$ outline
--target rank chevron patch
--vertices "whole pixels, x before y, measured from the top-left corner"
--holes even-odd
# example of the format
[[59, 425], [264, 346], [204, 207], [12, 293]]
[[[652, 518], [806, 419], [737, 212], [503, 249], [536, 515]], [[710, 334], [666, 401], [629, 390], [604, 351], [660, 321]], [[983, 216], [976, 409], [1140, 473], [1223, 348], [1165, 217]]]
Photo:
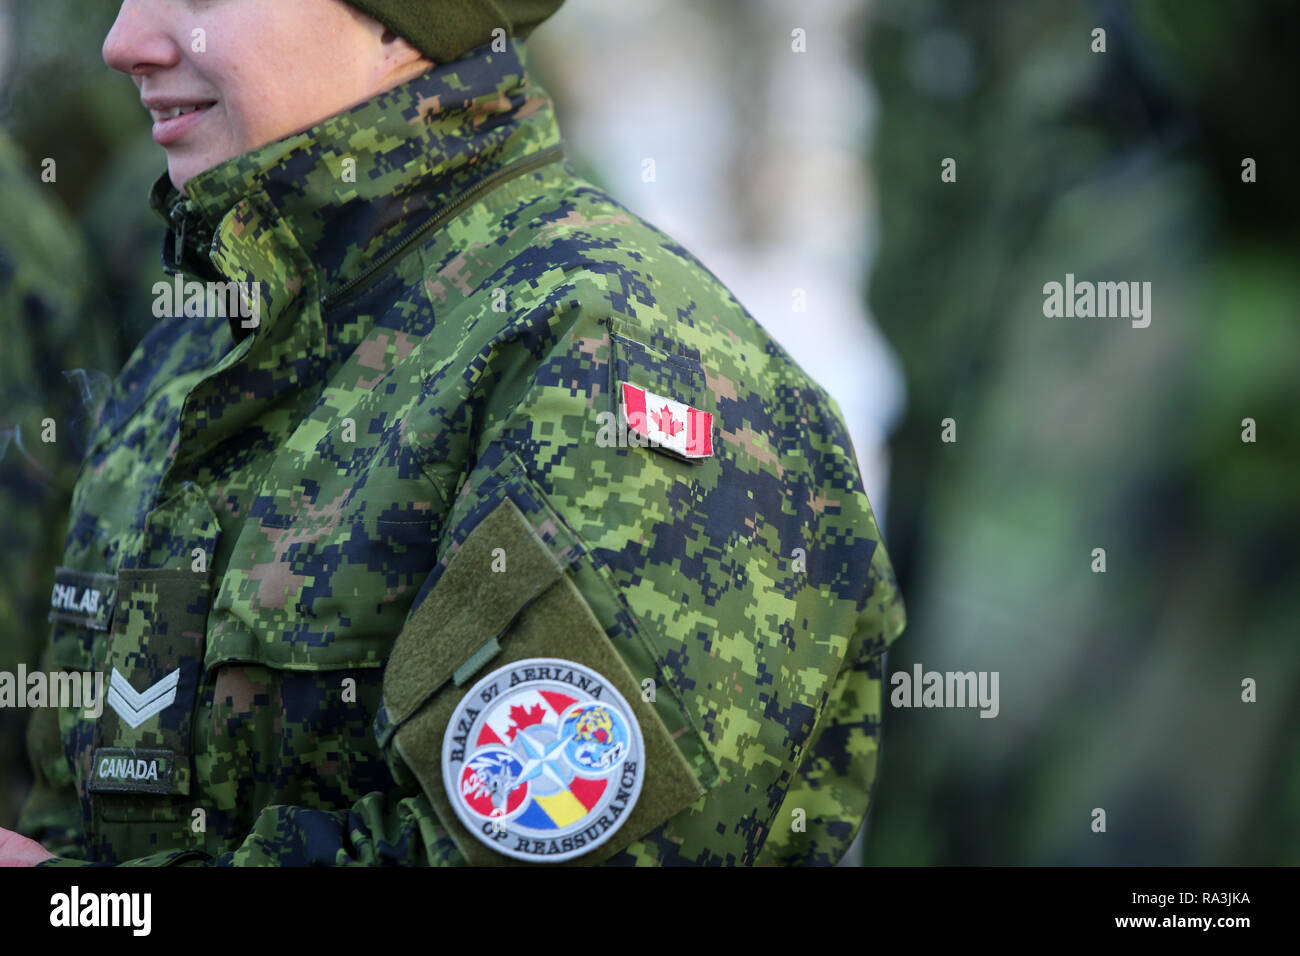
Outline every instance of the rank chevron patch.
[[180, 668], [175, 669], [143, 692], [138, 694], [126, 679], [117, 669], [113, 668], [106, 702], [130, 727], [137, 728], [146, 720], [162, 711], [175, 700], [180, 676]]

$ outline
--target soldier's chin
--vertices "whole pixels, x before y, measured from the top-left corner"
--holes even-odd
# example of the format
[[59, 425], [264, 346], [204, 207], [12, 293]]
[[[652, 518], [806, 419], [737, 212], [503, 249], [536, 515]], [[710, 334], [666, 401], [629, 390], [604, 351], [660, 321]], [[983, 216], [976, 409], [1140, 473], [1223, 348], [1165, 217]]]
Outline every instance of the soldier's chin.
[[220, 160], [206, 160], [195, 156], [191, 150], [173, 149], [168, 149], [168, 173], [172, 183], [179, 192], [188, 195], [186, 187], [189, 181], [195, 177], [219, 164]]

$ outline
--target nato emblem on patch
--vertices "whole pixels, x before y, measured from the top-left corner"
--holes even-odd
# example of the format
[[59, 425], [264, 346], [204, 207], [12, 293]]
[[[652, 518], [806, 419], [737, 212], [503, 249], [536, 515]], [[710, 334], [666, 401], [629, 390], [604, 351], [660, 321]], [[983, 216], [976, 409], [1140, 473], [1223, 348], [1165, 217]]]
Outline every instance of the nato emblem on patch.
[[501, 854], [531, 862], [561, 862], [592, 851], [615, 834], [638, 799], [645, 776], [645, 752], [641, 729], [628, 703], [600, 673], [572, 661], [549, 658], [529, 658], [496, 669], [477, 682], [456, 708], [444, 736], [442, 768], [447, 795], [459, 819], [477, 838]]

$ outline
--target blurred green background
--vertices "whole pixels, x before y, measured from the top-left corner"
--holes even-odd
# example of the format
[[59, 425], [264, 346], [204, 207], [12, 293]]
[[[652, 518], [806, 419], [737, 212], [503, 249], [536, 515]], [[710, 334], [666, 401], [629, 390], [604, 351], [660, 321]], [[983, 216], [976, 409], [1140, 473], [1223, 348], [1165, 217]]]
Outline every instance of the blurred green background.
[[[1089, 2], [866, 0], [857, 65], [874, 87], [874, 124], [860, 158], [873, 189], [871, 270], [861, 295], [903, 366], [908, 409], [893, 436], [885, 534], [909, 608], [909, 627], [889, 657], [889, 670], [998, 671], [1001, 711], [886, 709], [881, 776], [861, 859], [872, 864], [1300, 864], [1300, 560], [1300, 422], [1299, 191], [1295, 188], [1297, 5], [1283, 0]], [[163, 227], [145, 207], [147, 188], [164, 167], [131, 83], [104, 67], [97, 54], [118, 4], [49, 0], [5, 6], [10, 41], [0, 97], [4, 210], [0, 225], [0, 441], [0, 671], [35, 662], [45, 636], [43, 575], [58, 561], [79, 442], [41, 448], [30, 436], [50, 409], [74, 423], [87, 395], [117, 371], [146, 328]], [[1152, 324], [1140, 330], [1124, 320], [1044, 318], [1042, 285], [1077, 279], [1152, 282]], [[25, 791], [21, 711], [0, 711], [0, 827], [11, 823]], [[565, 89], [581, 83], [557, 56], [538, 64], [566, 122]], [[718, 0], [694, 5], [692, 15], [734, 22], [764, 4]], [[40, 183], [41, 158], [58, 157], [57, 181]], [[1259, 181], [1242, 183], [1242, 158], [1255, 158]], [[956, 159], [957, 182], [941, 182], [941, 160]], [[939, 440], [944, 418], [957, 421], [957, 442]], [[1242, 679], [1257, 681], [1258, 701], [1241, 701]], [[1092, 832], [1093, 808], [1106, 809], [1107, 832]], [[1090, 571], [1096, 547], [1106, 548], [1107, 572]], [[1257, 422], [1257, 442], [1240, 440], [1245, 417]], [[1095, 27], [1106, 29], [1106, 53], [1091, 51]], [[705, 96], [680, 108], [705, 113], [717, 105]], [[577, 155], [578, 164], [600, 181], [599, 162]], [[753, 61], [747, 49], [717, 53]]]
[[[977, 3], [904, 1], [878, 4], [863, 55], [882, 103], [870, 162], [880, 195], [879, 248], [868, 292], [877, 320], [903, 359], [910, 409], [894, 437], [888, 541], [909, 605], [909, 627], [888, 668], [1000, 672], [1001, 714], [989, 720], [972, 711], [887, 709], [881, 782], [865, 850], [873, 864], [1300, 864], [1300, 562], [1299, 280], [1295, 181], [1297, 8], [1290, 2]], [[1147, 329], [1121, 319], [1043, 317], [1043, 284], [1077, 279], [1151, 281], [1153, 310]], [[956, 419], [958, 442], [940, 443], [940, 420]], [[957, 159], [957, 182], [940, 182], [940, 160]], [[1258, 182], [1242, 183], [1242, 157], [1257, 160]], [[1107, 572], [1091, 573], [1092, 549], [1106, 549]], [[1258, 441], [1243, 444], [1241, 420], [1255, 419]], [[1106, 53], [1091, 52], [1093, 28], [1106, 30]], [[1241, 701], [1245, 677], [1257, 681], [1258, 702]], [[1106, 833], [1091, 831], [1093, 808], [1106, 810]]]

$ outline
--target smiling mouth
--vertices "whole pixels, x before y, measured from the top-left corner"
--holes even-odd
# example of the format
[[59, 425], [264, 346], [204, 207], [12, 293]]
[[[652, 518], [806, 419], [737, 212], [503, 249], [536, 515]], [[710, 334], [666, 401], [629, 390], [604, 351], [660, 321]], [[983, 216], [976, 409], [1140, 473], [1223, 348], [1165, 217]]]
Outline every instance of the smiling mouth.
[[163, 110], [151, 110], [150, 113], [155, 121], [162, 122], [195, 112], [207, 109], [216, 104], [214, 101], [186, 106], [179, 106]]

